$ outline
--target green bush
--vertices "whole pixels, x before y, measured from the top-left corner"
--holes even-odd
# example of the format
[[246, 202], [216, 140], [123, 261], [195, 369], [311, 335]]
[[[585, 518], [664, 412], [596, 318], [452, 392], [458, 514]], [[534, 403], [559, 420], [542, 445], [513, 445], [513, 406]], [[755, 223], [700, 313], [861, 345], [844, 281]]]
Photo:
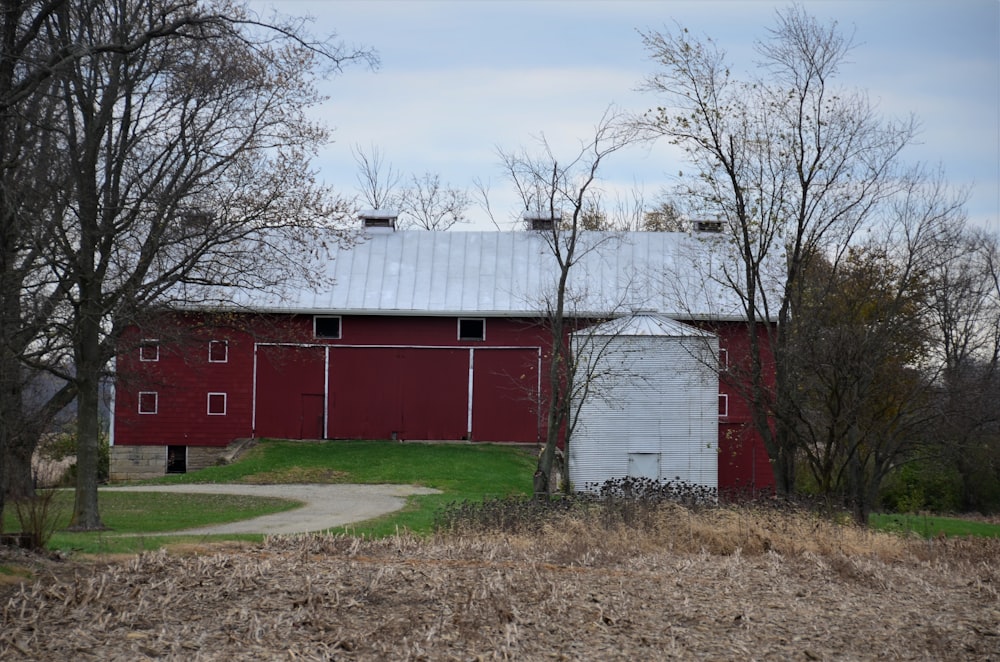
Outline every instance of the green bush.
[[961, 478], [954, 468], [931, 461], [916, 461], [902, 466], [887, 478], [880, 493], [881, 503], [886, 510], [901, 513], [926, 511], [935, 512], [959, 512], [962, 508], [961, 489]]

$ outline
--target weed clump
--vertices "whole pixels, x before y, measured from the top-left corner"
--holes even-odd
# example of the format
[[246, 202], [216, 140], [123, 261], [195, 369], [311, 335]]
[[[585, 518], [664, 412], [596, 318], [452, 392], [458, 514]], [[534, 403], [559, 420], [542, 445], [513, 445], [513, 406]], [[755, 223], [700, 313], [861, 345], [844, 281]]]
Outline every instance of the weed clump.
[[657, 525], [658, 514], [664, 505], [671, 504], [696, 509], [715, 505], [719, 501], [716, 489], [679, 480], [663, 481], [645, 478], [626, 477], [586, 485], [584, 491], [566, 495], [556, 495], [543, 499], [521, 496], [488, 498], [481, 502], [462, 501], [446, 505], [435, 514], [434, 525], [436, 532], [486, 532], [523, 533], [537, 531], [557, 520], [569, 517], [599, 520], [606, 529], [619, 525], [653, 527]]
[[677, 481], [659, 481], [637, 478], [623, 478], [587, 486], [584, 492], [550, 498], [510, 497], [446, 505], [435, 514], [435, 532], [445, 536], [505, 535], [545, 541], [555, 557], [578, 558], [594, 554], [611, 556], [635, 549], [670, 550], [681, 553], [729, 555], [736, 554], [812, 554], [865, 555], [891, 560], [899, 558], [910, 541], [900, 537], [855, 526], [843, 513], [832, 512], [827, 504], [772, 498], [735, 500], [729, 495], [721, 499], [714, 489]]

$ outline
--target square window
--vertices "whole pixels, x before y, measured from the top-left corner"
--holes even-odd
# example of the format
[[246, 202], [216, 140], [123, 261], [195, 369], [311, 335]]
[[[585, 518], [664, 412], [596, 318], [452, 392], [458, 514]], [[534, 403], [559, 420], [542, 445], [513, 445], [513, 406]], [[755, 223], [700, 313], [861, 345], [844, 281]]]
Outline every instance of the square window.
[[138, 414], [157, 414], [158, 410], [158, 392], [140, 392], [138, 395]]
[[719, 416], [724, 418], [728, 416], [728, 394], [719, 394], [718, 399]]
[[228, 341], [222, 340], [213, 340], [209, 342], [209, 362], [218, 363], [224, 363], [228, 361]]
[[207, 398], [207, 415], [226, 415], [227, 397], [226, 393], [208, 393]]
[[485, 340], [485, 319], [479, 318], [460, 318], [458, 321], [458, 339], [462, 340], [481, 341]]
[[341, 339], [341, 318], [338, 316], [314, 316], [314, 337], [326, 339]]
[[159, 341], [154, 339], [144, 339], [141, 343], [139, 349], [139, 355], [140, 361], [147, 362], [156, 362], [159, 358]]

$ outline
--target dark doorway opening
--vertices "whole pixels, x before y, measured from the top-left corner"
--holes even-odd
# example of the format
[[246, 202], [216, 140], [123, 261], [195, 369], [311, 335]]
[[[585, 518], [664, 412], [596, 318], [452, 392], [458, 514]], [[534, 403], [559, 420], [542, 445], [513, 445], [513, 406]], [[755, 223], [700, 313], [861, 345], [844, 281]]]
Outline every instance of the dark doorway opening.
[[181, 474], [186, 473], [187, 446], [177, 445], [167, 446], [167, 458], [166, 473], [171, 474]]

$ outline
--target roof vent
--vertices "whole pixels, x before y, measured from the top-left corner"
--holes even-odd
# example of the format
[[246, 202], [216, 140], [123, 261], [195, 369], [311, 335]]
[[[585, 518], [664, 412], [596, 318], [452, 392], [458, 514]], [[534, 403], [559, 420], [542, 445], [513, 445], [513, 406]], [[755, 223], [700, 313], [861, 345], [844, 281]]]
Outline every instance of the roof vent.
[[527, 228], [534, 231], [551, 231], [555, 229], [561, 220], [561, 212], [526, 211], [523, 215]]
[[694, 227], [697, 232], [712, 233], [722, 233], [724, 228], [723, 221], [719, 219], [712, 220], [700, 220], [694, 221]]
[[391, 230], [395, 230], [398, 212], [390, 210], [380, 210], [376, 209], [363, 211], [359, 215], [359, 219], [362, 221], [363, 227], [370, 229], [377, 228], [383, 228]]

